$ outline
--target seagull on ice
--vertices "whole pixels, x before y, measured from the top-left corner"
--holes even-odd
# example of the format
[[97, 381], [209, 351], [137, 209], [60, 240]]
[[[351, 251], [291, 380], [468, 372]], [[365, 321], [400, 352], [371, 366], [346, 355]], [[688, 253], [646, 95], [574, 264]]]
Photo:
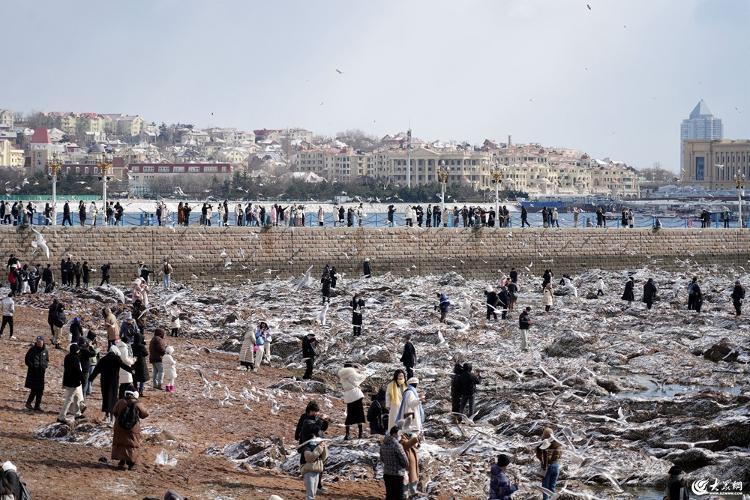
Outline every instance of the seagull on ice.
[[665, 442], [664, 445], [669, 446], [684, 446], [690, 449], [694, 448], [698, 445], [705, 444], [711, 444], [719, 442], [719, 440], [706, 440], [704, 441], [691, 442], [675, 441], [669, 442]]

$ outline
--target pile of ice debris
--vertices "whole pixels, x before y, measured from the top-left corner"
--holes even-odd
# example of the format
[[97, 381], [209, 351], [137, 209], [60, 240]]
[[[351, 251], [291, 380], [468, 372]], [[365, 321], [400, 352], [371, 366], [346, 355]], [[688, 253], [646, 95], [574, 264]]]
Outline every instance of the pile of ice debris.
[[[325, 407], [342, 406], [336, 374], [346, 361], [362, 363], [369, 377], [362, 388], [369, 395], [388, 382], [399, 361], [405, 337], [411, 335], [419, 359], [416, 369], [426, 413], [425, 442], [419, 450], [423, 492], [479, 497], [487, 494], [489, 464], [500, 451], [514, 456], [508, 473], [521, 487], [520, 496], [539, 495], [533, 486], [541, 483], [541, 471], [533, 453], [544, 427], [551, 426], [566, 449], [559, 486], [567, 495], [632, 496], [636, 487], [662, 488], [672, 462], [692, 470], [691, 479], [726, 470], [749, 481], [750, 411], [748, 383], [749, 325], [745, 317], [734, 318], [729, 297], [736, 277], [749, 285], [750, 276], [743, 271], [738, 276], [725, 269], [700, 269], [686, 261], [686, 273], [675, 274], [650, 266], [633, 272], [591, 271], [573, 277], [568, 285], [558, 285], [551, 313], [543, 313], [540, 276], [522, 274], [517, 308], [505, 321], [485, 321], [484, 289], [498, 281], [467, 280], [458, 275], [399, 278], [388, 274], [367, 279], [341, 275], [329, 308], [322, 307], [315, 269], [300, 278], [226, 286], [215, 284], [202, 289], [181, 287], [179, 292], [154, 290], [146, 325], [166, 327], [171, 315], [180, 315], [185, 336], [216, 339], [216, 349], [239, 352], [242, 336], [262, 319], [272, 325], [274, 363], [287, 367], [297, 378], [303, 371], [300, 337], [315, 332], [320, 342], [313, 381], [283, 379], [268, 389], [249, 387], [234, 394], [198, 365], [204, 384], [203, 392], [192, 397], [218, 399], [224, 404], [266, 404], [277, 411], [287, 404], [299, 409], [313, 396]], [[273, 436], [206, 450], [249, 466], [270, 467], [296, 474], [299, 459], [293, 444]], [[352, 479], [382, 477], [376, 439], [345, 441], [338, 438], [331, 441], [327, 472]], [[475, 420], [456, 424], [450, 412], [450, 375], [455, 362], [471, 362], [483, 379], [476, 394]], [[655, 278], [659, 299], [649, 312], [640, 301], [629, 307], [619, 298], [628, 275], [636, 278], [636, 299], [646, 278]], [[362, 337], [352, 337], [350, 299], [356, 291], [366, 300]], [[686, 310], [687, 282], [695, 273], [705, 295], [701, 314]], [[532, 307], [529, 351], [521, 351], [517, 323], [518, 314], [527, 305]], [[436, 292], [445, 292], [453, 303], [446, 323], [439, 323], [435, 312]], [[119, 295], [103, 288], [77, 293], [79, 297], [116, 305]], [[605, 295], [598, 298], [595, 287], [600, 276], [606, 283]], [[66, 299], [76, 305], [76, 291]]]

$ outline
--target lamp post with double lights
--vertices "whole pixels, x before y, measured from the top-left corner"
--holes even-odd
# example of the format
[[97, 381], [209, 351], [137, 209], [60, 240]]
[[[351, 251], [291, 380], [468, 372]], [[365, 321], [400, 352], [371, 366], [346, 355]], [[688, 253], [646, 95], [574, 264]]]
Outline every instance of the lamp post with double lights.
[[444, 160], [440, 160], [439, 164], [438, 173], [437, 171], [439, 181], [441, 185], [441, 217], [444, 212], [445, 208], [445, 194], [449, 173]]
[[62, 165], [56, 154], [52, 156], [52, 160], [47, 163], [49, 173], [52, 184], [52, 200], [51, 221], [52, 225], [56, 225], [56, 187], [58, 175], [61, 169]]
[[107, 196], [107, 183], [109, 179], [109, 174], [112, 168], [112, 164], [107, 158], [103, 152], [100, 163], [98, 165], [100, 173], [100, 179], [102, 183], [102, 191], [103, 207], [103, 211], [105, 215], [105, 226], [106, 224]]
[[739, 172], [735, 175], [736, 186], [738, 195], [738, 214], [739, 218], [740, 228], [743, 228], [744, 226], [742, 214], [742, 197], [744, 194], [744, 183], [745, 177], [743, 173]]
[[502, 182], [502, 173], [499, 168], [492, 171], [491, 175], [492, 181], [495, 187], [495, 220], [498, 221], [499, 219], [499, 187]]

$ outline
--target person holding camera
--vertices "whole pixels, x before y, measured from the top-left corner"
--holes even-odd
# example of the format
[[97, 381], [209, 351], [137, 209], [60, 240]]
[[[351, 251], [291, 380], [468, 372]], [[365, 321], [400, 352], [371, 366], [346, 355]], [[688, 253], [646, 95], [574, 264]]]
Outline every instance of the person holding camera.
[[[300, 417], [297, 424], [294, 437], [299, 442], [300, 464], [303, 469], [308, 459], [316, 461], [319, 457], [304, 453], [307, 451], [315, 451], [305, 448], [315, 439], [319, 439], [323, 437], [329, 426], [330, 420], [327, 416], [321, 415], [319, 405], [313, 400], [307, 404], [305, 411]], [[325, 466], [316, 471], [317, 477], [317, 486], [313, 492], [313, 497], [318, 492], [324, 493], [326, 491], [322, 484], [322, 474]], [[307, 488], [308, 482], [306, 478], [305, 483]]]

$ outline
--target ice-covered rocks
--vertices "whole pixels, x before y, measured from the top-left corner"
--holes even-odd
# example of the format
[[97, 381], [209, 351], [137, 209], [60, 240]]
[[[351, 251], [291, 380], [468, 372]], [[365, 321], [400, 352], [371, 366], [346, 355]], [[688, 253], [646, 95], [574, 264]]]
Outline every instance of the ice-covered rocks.
[[592, 345], [597, 341], [596, 337], [589, 336], [585, 336], [581, 333], [568, 330], [564, 332], [553, 341], [550, 345], [545, 348], [545, 355], [552, 357], [574, 358], [582, 356], [586, 353], [591, 351]]

